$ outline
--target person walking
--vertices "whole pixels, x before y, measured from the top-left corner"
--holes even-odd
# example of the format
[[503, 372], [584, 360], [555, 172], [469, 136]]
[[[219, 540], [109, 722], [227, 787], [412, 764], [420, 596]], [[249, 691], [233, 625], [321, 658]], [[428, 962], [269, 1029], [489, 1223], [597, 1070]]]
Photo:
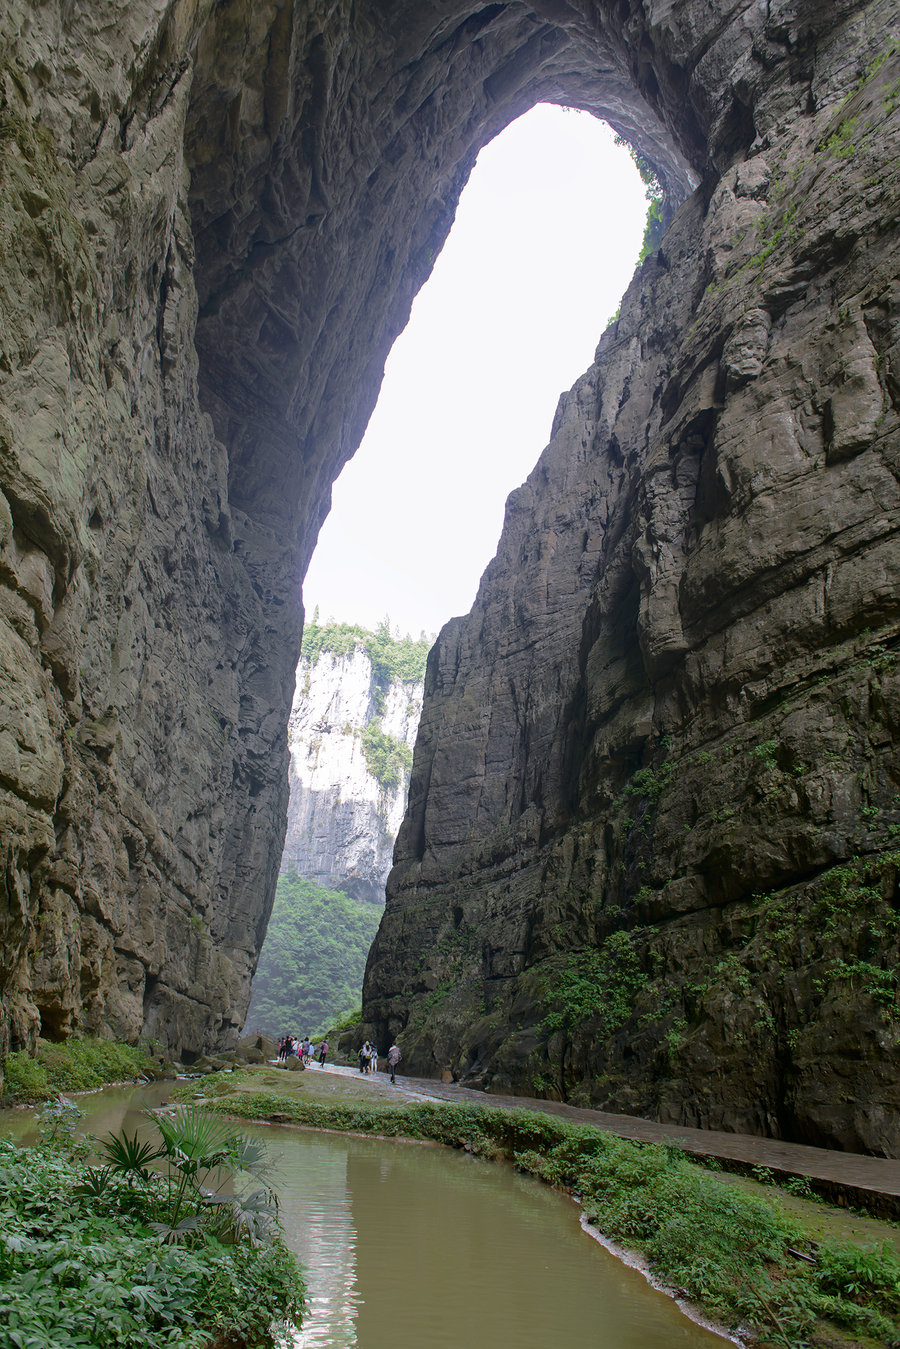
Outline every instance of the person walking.
[[370, 1058], [369, 1063], [371, 1073], [377, 1073], [378, 1067], [378, 1053], [377, 1046], [374, 1042], [370, 1042]]
[[323, 1040], [319, 1047], [319, 1058], [320, 1066], [324, 1067], [329, 1049], [329, 1045], [327, 1040]]
[[396, 1043], [392, 1043], [387, 1055], [388, 1063], [390, 1067], [390, 1079], [391, 1083], [395, 1083], [395, 1073], [396, 1067], [402, 1056], [400, 1049]]
[[365, 1074], [367, 1070], [369, 1061], [369, 1044], [366, 1040], [361, 1046], [358, 1052], [359, 1064], [359, 1070], [361, 1074]]

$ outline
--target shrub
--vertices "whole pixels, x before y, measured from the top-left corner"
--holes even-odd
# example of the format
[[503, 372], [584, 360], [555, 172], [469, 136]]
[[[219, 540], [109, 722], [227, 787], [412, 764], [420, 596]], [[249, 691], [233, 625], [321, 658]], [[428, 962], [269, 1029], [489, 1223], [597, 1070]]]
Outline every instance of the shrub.
[[109, 1173], [98, 1196], [95, 1170], [58, 1150], [20, 1149], [0, 1140], [0, 1323], [5, 1327], [4, 1343], [19, 1349], [53, 1345], [55, 1349], [172, 1349], [207, 1349], [213, 1339], [230, 1337], [260, 1349], [274, 1345], [273, 1327], [279, 1323], [300, 1324], [305, 1293], [298, 1265], [280, 1238], [264, 1246], [227, 1244], [210, 1234], [198, 1235], [191, 1248], [184, 1241], [163, 1244], [151, 1230], [162, 1180], [157, 1177], [145, 1190]]
[[406, 742], [395, 738], [383, 731], [376, 721], [369, 721], [362, 732], [361, 744], [368, 771], [376, 779], [383, 791], [390, 792], [396, 789], [405, 778], [412, 766], [412, 752]]
[[51, 1100], [61, 1093], [95, 1089], [114, 1082], [133, 1081], [143, 1076], [151, 1064], [147, 1053], [141, 1048], [103, 1039], [72, 1039], [59, 1044], [39, 1039], [34, 1057], [23, 1050], [8, 1054], [3, 1067], [3, 1098], [12, 1103], [38, 1102]]

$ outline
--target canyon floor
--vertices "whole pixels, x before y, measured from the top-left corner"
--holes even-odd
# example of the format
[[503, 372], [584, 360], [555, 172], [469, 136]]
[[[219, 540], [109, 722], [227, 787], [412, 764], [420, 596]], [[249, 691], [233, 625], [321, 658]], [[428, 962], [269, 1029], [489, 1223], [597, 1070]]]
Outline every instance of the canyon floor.
[[[348, 1104], [371, 1098], [403, 1104], [429, 1100], [538, 1111], [607, 1129], [622, 1137], [640, 1141], [675, 1143], [707, 1166], [722, 1182], [758, 1193], [773, 1194], [772, 1180], [781, 1186], [792, 1178], [807, 1178], [814, 1189], [821, 1187], [834, 1202], [829, 1204], [820, 1193], [808, 1198], [779, 1187], [777, 1195], [787, 1210], [800, 1216], [817, 1238], [840, 1237], [859, 1242], [890, 1242], [900, 1254], [900, 1223], [889, 1220], [889, 1214], [900, 1212], [900, 1162], [810, 1147], [746, 1135], [689, 1129], [532, 1098], [495, 1096], [449, 1084], [399, 1075], [393, 1086], [386, 1072], [362, 1075], [356, 1068], [338, 1064], [313, 1065], [304, 1072], [288, 1072], [276, 1066], [251, 1065], [236, 1075], [233, 1083], [220, 1078], [215, 1094], [220, 1101], [223, 1095], [268, 1091], [313, 1102]], [[205, 1091], [202, 1079], [196, 1083], [197, 1098]], [[756, 1168], [768, 1183], [763, 1183], [753, 1174]], [[741, 1168], [736, 1175], [724, 1168]]]

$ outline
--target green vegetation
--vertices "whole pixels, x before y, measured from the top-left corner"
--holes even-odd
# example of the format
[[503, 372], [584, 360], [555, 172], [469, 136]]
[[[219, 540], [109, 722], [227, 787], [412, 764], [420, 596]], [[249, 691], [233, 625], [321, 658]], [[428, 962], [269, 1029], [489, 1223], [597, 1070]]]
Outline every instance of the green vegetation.
[[663, 231], [663, 219], [662, 215], [665, 196], [665, 191], [656, 171], [647, 159], [624, 138], [617, 135], [614, 143], [628, 150], [645, 187], [645, 193], [648, 204], [648, 209], [641, 249], [638, 260], [639, 265], [660, 247]]
[[337, 1039], [340, 1035], [353, 1030], [362, 1023], [362, 1010], [361, 1003], [357, 1003], [357, 1005], [334, 1019], [329, 1021], [321, 1026], [321, 1032], [331, 1041], [335, 1042], [332, 1048], [335, 1048]]
[[646, 767], [636, 771], [625, 789], [625, 794], [639, 798], [644, 798], [652, 805], [656, 805], [665, 789], [672, 781], [675, 771], [675, 764], [667, 759], [658, 768]]
[[412, 752], [405, 741], [398, 740], [383, 731], [376, 721], [370, 721], [361, 734], [361, 744], [369, 773], [376, 779], [383, 790], [391, 793], [404, 781], [412, 766]]
[[366, 960], [382, 911], [374, 905], [359, 902], [339, 891], [332, 891], [301, 877], [293, 868], [279, 877], [273, 909], [252, 990], [252, 997], [246, 1023], [248, 1030], [260, 1029], [271, 1035], [311, 1033], [358, 1005]]
[[313, 667], [323, 651], [338, 656], [345, 656], [358, 649], [366, 652], [371, 663], [374, 688], [374, 719], [369, 721], [362, 732], [361, 742], [368, 770], [385, 792], [393, 792], [406, 780], [412, 763], [412, 753], [407, 744], [387, 734], [379, 724], [390, 687], [398, 683], [419, 683], [423, 681], [430, 642], [423, 632], [418, 640], [391, 633], [389, 618], [385, 618], [374, 633], [357, 625], [337, 624], [319, 625], [317, 612], [304, 629], [302, 655]]
[[314, 666], [323, 651], [338, 656], [348, 655], [358, 648], [366, 651], [371, 662], [376, 684], [399, 682], [423, 682], [428, 652], [432, 643], [423, 632], [416, 641], [409, 636], [392, 635], [388, 617], [373, 632], [360, 626], [337, 623], [319, 624], [317, 610], [311, 620], [305, 624], [302, 642], [302, 657]]
[[596, 1021], [599, 1036], [609, 1036], [627, 1021], [633, 1010], [635, 997], [645, 981], [641, 973], [638, 951], [642, 932], [620, 932], [610, 934], [598, 950], [588, 950], [566, 957], [561, 966], [552, 969], [554, 961], [547, 962], [551, 968], [545, 976], [543, 987], [544, 1000], [551, 1008], [543, 1020], [542, 1029], [547, 1035], [559, 1030], [568, 1030], [589, 1020]]
[[94, 1039], [72, 1039], [64, 1043], [53, 1043], [39, 1038], [34, 1058], [23, 1050], [8, 1055], [4, 1063], [4, 1104], [49, 1101], [60, 1093], [95, 1089], [110, 1083], [135, 1080], [145, 1075], [150, 1065], [150, 1060], [145, 1050], [108, 1040]]
[[[66, 1119], [54, 1119], [40, 1147], [21, 1149], [0, 1139], [0, 1321], [5, 1329], [4, 1344], [19, 1349], [113, 1349], [208, 1349], [213, 1341], [270, 1349], [277, 1326], [301, 1324], [305, 1291], [300, 1268], [281, 1239], [274, 1217], [274, 1198], [269, 1191], [228, 1199], [202, 1192], [212, 1176], [218, 1183], [259, 1166], [258, 1150], [221, 1119], [193, 1107], [161, 1122], [159, 1143], [124, 1134], [106, 1140], [104, 1167], [88, 1166], [72, 1133], [72, 1103], [62, 1104]], [[161, 1160], [167, 1165], [164, 1173], [150, 1167]]]
[[818, 1245], [799, 1222], [766, 1196], [750, 1196], [716, 1178], [673, 1146], [625, 1141], [599, 1129], [529, 1112], [477, 1106], [426, 1104], [392, 1107], [370, 1104], [321, 1104], [269, 1093], [247, 1093], [217, 1100], [215, 1108], [239, 1116], [393, 1137], [426, 1138], [491, 1159], [508, 1158], [520, 1169], [581, 1197], [589, 1220], [607, 1236], [643, 1253], [655, 1274], [669, 1286], [679, 1287], [723, 1323], [754, 1326], [765, 1343], [797, 1347], [816, 1343], [816, 1323], [823, 1319], [888, 1346], [900, 1343], [900, 1262], [888, 1246], [864, 1248], [845, 1241]]

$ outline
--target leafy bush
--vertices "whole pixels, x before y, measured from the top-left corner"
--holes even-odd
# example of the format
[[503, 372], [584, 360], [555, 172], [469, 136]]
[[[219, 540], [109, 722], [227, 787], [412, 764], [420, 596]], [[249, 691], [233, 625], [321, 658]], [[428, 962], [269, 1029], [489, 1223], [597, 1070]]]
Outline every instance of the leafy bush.
[[303, 878], [293, 868], [278, 877], [274, 905], [253, 985], [246, 1025], [277, 1037], [287, 1032], [305, 1035], [359, 1003], [366, 959], [381, 916], [381, 908], [354, 899], [339, 891], [332, 891]]
[[3, 1070], [3, 1084], [4, 1098], [15, 1103], [50, 1101], [61, 1093], [94, 1089], [110, 1083], [136, 1080], [146, 1073], [150, 1065], [148, 1054], [141, 1048], [103, 1039], [72, 1039], [62, 1043], [53, 1043], [39, 1038], [34, 1058], [25, 1051], [17, 1051], [7, 1056]]
[[405, 741], [398, 740], [383, 731], [375, 721], [369, 721], [362, 732], [361, 743], [368, 771], [378, 782], [384, 791], [391, 792], [398, 787], [410, 770], [412, 763], [412, 753]]
[[53, 1093], [48, 1084], [46, 1070], [43, 1064], [24, 1051], [17, 1051], [8, 1055], [3, 1066], [3, 1086], [5, 1099], [18, 1103], [44, 1101], [52, 1098]]
[[161, 1242], [149, 1225], [157, 1214], [162, 1177], [155, 1177], [143, 1188], [110, 1173], [97, 1194], [97, 1171], [59, 1150], [21, 1149], [0, 1140], [0, 1322], [5, 1328], [4, 1344], [16, 1349], [108, 1349], [208, 1349], [212, 1339], [230, 1337], [260, 1349], [274, 1345], [273, 1325], [300, 1324], [305, 1289], [296, 1261], [279, 1238], [261, 1247], [248, 1242], [227, 1244], [209, 1232], [196, 1232], [193, 1244]]
[[569, 1029], [589, 1020], [596, 1021], [599, 1033], [609, 1035], [621, 1027], [631, 1014], [636, 996], [645, 981], [641, 971], [637, 944], [641, 935], [639, 931], [629, 933], [618, 931], [607, 937], [599, 949], [580, 952], [557, 960], [548, 960], [542, 990], [545, 1001], [550, 1007], [541, 1025], [547, 1035], [561, 1029]]

